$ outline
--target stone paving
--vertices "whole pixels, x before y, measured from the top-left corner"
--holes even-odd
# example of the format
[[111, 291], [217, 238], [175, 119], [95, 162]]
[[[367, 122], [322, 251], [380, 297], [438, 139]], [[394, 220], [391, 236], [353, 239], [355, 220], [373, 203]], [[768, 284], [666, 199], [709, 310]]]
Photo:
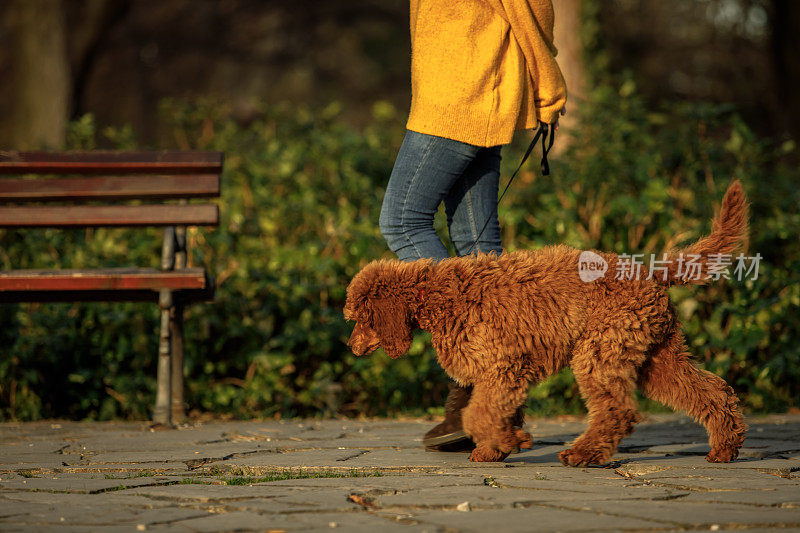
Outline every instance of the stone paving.
[[528, 419], [527, 429], [534, 434], [535, 448], [511, 456], [503, 463], [469, 463], [466, 453], [434, 453], [423, 450], [420, 437], [433, 423], [426, 420], [348, 420], [197, 423], [174, 430], [153, 430], [145, 423], [95, 423], [51, 422], [0, 425], [0, 531], [272, 531], [492, 531], [670, 531], [699, 530], [800, 531], [800, 415], [775, 415], [748, 419], [750, 431], [739, 461], [729, 464], [709, 464], [703, 459], [708, 450], [704, 431], [690, 420], [672, 415], [652, 415], [624, 442], [613, 463], [604, 468], [566, 468], [557, 461], [557, 453], [585, 427], [581, 418]]

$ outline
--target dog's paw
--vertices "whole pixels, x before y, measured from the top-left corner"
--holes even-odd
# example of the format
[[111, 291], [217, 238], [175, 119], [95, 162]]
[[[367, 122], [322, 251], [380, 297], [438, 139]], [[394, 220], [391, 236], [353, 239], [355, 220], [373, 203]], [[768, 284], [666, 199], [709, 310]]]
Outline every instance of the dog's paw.
[[600, 465], [608, 463], [611, 455], [608, 451], [600, 450], [582, 449], [580, 450], [573, 448], [559, 452], [559, 458], [565, 466], [581, 467], [591, 465]]
[[531, 448], [533, 444], [531, 435], [523, 430], [514, 428], [507, 428], [502, 434], [501, 438], [497, 439], [497, 447], [501, 452], [510, 453], [518, 453], [522, 449]]
[[727, 463], [732, 461], [737, 458], [739, 453], [738, 448], [723, 448], [719, 449], [712, 449], [708, 455], [707, 453], [706, 459], [708, 462], [715, 463]]
[[532, 437], [531, 434], [521, 429], [515, 430], [515, 435], [517, 440], [517, 444], [518, 448], [525, 449], [531, 448], [533, 445]]
[[478, 446], [471, 453], [469, 460], [475, 462], [502, 462], [508, 455], [508, 454], [495, 449], [483, 446]]

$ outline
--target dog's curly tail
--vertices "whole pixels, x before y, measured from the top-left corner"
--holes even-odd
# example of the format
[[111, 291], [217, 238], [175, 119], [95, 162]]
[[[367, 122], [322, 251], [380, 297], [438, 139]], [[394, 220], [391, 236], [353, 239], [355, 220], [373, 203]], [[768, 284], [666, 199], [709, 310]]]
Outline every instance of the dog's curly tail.
[[672, 250], [666, 254], [667, 271], [665, 276], [653, 276], [656, 280], [669, 285], [678, 284], [703, 284], [709, 281], [710, 263], [715, 262], [720, 263], [724, 256], [730, 256], [746, 242], [749, 230], [747, 197], [739, 180], [734, 180], [728, 188], [722, 200], [720, 211], [713, 220], [711, 233], [684, 249]]

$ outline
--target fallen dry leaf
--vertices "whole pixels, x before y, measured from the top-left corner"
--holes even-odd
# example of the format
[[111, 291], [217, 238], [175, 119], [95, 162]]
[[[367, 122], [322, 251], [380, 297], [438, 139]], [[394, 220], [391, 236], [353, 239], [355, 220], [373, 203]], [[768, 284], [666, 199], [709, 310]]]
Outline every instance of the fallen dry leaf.
[[348, 501], [355, 503], [365, 508], [374, 508], [375, 506], [374, 499], [360, 495], [355, 493], [351, 493], [348, 497]]

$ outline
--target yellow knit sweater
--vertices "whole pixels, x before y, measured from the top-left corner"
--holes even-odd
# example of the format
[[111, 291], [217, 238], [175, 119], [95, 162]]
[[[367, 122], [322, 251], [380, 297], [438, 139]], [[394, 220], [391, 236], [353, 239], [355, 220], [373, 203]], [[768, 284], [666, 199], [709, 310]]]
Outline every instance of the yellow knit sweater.
[[553, 9], [551, 0], [410, 0], [410, 20], [412, 55], [411, 76], [412, 100], [407, 130], [444, 137], [479, 146], [492, 146], [510, 143], [515, 130], [535, 128], [539, 121], [554, 123], [566, 99], [566, 87], [560, 70], [555, 60], [556, 50], [553, 44]]

